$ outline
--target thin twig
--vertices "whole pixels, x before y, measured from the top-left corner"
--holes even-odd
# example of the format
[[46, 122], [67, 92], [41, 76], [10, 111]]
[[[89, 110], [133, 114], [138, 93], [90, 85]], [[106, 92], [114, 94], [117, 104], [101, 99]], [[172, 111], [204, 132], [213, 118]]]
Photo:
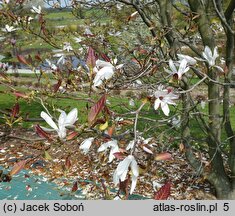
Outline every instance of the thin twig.
[[146, 103], [142, 103], [140, 107], [139, 106], [138, 110], [135, 111], [136, 115], [135, 117], [134, 130], [134, 145], [131, 151], [131, 155], [133, 155], [134, 152], [137, 144], [137, 126], [139, 114], [141, 110], [144, 106]]

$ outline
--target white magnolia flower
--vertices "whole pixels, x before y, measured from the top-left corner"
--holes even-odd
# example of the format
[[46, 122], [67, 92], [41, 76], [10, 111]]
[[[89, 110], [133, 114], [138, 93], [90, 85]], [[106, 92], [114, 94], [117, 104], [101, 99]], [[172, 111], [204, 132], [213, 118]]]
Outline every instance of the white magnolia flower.
[[183, 61], [184, 58], [190, 66], [191, 64], [191, 66], [196, 64], [197, 63], [196, 59], [193, 58], [193, 57], [186, 55], [181, 54], [177, 54], [178, 57], [180, 61], [179, 62]]
[[136, 161], [133, 155], [128, 155], [124, 160], [119, 163], [114, 173], [113, 177], [113, 181], [116, 186], [119, 182], [119, 179], [122, 183], [125, 180], [130, 166], [131, 170], [132, 174], [131, 173], [132, 182], [131, 187], [130, 194], [132, 194], [136, 186], [138, 175], [139, 177], [139, 169]]
[[51, 63], [51, 61], [47, 59], [45, 59], [45, 60], [49, 66], [52, 70], [57, 70], [57, 66], [55, 64]]
[[58, 120], [58, 127], [57, 125], [48, 114], [43, 111], [41, 112], [41, 116], [47, 123], [49, 125], [53, 128], [51, 129], [50, 129], [42, 127], [44, 130], [49, 131], [53, 131], [53, 130], [57, 131], [59, 138], [64, 139], [66, 136], [66, 127], [71, 127], [76, 122], [77, 118], [77, 112], [78, 112], [76, 108], [73, 108], [67, 115], [64, 111], [60, 110], [59, 110], [61, 113]]
[[172, 119], [168, 121], [170, 124], [173, 124], [171, 125], [177, 128], [179, 128], [181, 124], [181, 120], [180, 116], [176, 116], [178, 117], [173, 117]]
[[95, 79], [94, 77], [93, 83], [95, 87], [100, 86], [102, 84], [103, 80], [109, 80], [114, 74], [115, 69], [119, 69], [123, 67], [123, 64], [120, 64], [116, 66], [113, 66], [117, 63], [117, 59], [112, 60], [113, 64], [110, 63], [102, 60], [98, 60], [96, 61], [96, 65], [93, 70], [96, 74]]
[[156, 91], [154, 95], [155, 95], [156, 99], [154, 103], [154, 109], [156, 110], [160, 107], [165, 115], [168, 116], [170, 111], [168, 104], [172, 105], [176, 105], [174, 101], [172, 100], [178, 99], [178, 96], [174, 94], [170, 91], [166, 89], [163, 89], [163, 86], [159, 86], [157, 91]]
[[111, 36], [115, 36], [116, 37], [121, 35], [121, 32], [120, 31], [114, 32], [116, 31], [108, 31], [108, 34]]
[[87, 28], [89, 27], [85, 28], [84, 35], [89, 35], [87, 36], [92, 35], [93, 35], [93, 34], [89, 28]]
[[114, 153], [119, 152], [119, 148], [117, 142], [117, 140], [112, 140], [110, 141], [105, 143], [100, 146], [97, 151], [100, 152], [107, 150], [108, 148], [112, 148], [110, 149], [109, 160], [108, 162], [110, 162], [108, 163], [113, 162], [111, 161], [115, 158]]
[[4, 1], [0, 1], [0, 4], [7, 4], [11, 1], [9, 0], [2, 0]]
[[6, 25], [5, 26], [6, 27], [2, 28], [2, 31], [7, 32], [12, 32], [16, 30], [18, 30], [12, 26]]
[[170, 58], [169, 62], [169, 66], [171, 70], [165, 69], [165, 71], [174, 76], [172, 77], [175, 78], [177, 80], [181, 80], [183, 74], [187, 72], [187, 71], [191, 68], [187, 67], [187, 63], [188, 63], [186, 59], [184, 59], [181, 61], [180, 62], [178, 69], [178, 71], [176, 67], [176, 66], [172, 60]]
[[63, 53], [58, 53], [53, 56], [59, 58], [57, 61], [57, 65], [61, 63], [61, 64], [65, 64], [65, 54]]
[[91, 137], [86, 139], [80, 144], [79, 149], [81, 149], [85, 155], [86, 154], [87, 154], [93, 141], [95, 140], [93, 139], [95, 138]]
[[68, 52], [73, 50], [73, 49], [70, 43], [68, 42], [64, 42], [63, 50], [66, 50]]
[[130, 141], [126, 148], [126, 150], [133, 149], [135, 142], [133, 139], [132, 141]]
[[38, 7], [32, 6], [31, 12], [34, 13], [41, 14], [42, 10], [42, 9], [40, 5]]
[[129, 101], [129, 105], [133, 107], [134, 105], [135, 107], [135, 103], [134, 99], [131, 98]]
[[74, 38], [74, 39], [76, 43], [79, 43], [83, 40], [81, 38], [77, 37]]
[[206, 60], [210, 67], [211, 67], [215, 65], [216, 58], [220, 55], [218, 55], [217, 47], [214, 48], [214, 52], [212, 53], [211, 49], [207, 46], [206, 46], [203, 53], [202, 54], [205, 60]]
[[207, 46], [205, 46], [205, 48], [202, 54], [204, 58], [204, 60], [202, 59], [198, 59], [204, 61], [206, 61], [210, 67], [214, 67], [221, 71], [222, 72], [224, 72], [222, 68], [221, 67], [216, 65], [216, 61], [217, 57], [219, 57], [218, 51], [217, 49], [219, 48], [215, 47], [213, 52], [212, 54], [212, 50]]
[[96, 67], [94, 68], [94, 72], [96, 72], [96, 75], [93, 81], [94, 86], [96, 86], [96, 87], [101, 85], [104, 79], [105, 80], [109, 80], [114, 74], [114, 69], [115, 69], [113, 65], [109, 62], [106, 62], [101, 60], [97, 60], [96, 63]]

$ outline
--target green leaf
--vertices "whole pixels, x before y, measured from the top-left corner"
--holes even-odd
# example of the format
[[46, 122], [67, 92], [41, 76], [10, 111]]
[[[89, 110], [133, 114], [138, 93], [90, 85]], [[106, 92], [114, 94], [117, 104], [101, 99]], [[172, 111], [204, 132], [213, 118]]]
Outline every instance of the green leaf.
[[44, 153], [44, 158], [48, 160], [52, 160], [52, 158], [48, 152], [46, 150]]

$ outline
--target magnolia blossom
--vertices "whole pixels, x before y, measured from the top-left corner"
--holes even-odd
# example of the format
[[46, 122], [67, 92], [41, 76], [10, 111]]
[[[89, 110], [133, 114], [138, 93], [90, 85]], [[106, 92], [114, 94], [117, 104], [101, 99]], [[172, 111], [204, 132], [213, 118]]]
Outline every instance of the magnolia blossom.
[[214, 65], [216, 64], [216, 60], [218, 56], [219, 57], [218, 51], [217, 49], [219, 48], [215, 47], [213, 52], [212, 54], [212, 50], [207, 46], [205, 46], [205, 48], [202, 54], [204, 58], [205, 59], [200, 59], [198, 60], [206, 61], [210, 67], [214, 67], [221, 71], [222, 73], [223, 71], [223, 70], [220, 66]]
[[58, 120], [58, 127], [57, 125], [48, 114], [43, 111], [41, 112], [41, 116], [47, 123], [49, 125], [53, 128], [51, 129], [50, 129], [42, 127], [44, 130], [49, 131], [53, 131], [53, 130], [57, 131], [59, 138], [64, 139], [66, 136], [66, 127], [71, 127], [77, 120], [77, 112], [78, 112], [76, 108], [73, 108], [67, 115], [64, 111], [60, 110], [59, 110], [61, 113]]
[[191, 64], [191, 66], [196, 64], [197, 63], [196, 59], [193, 58], [193, 57], [186, 55], [181, 54], [177, 54], [177, 55], [179, 59], [179, 63], [183, 61], [185, 59], [190, 66]]
[[135, 103], [134, 99], [131, 98], [129, 101], [129, 105], [133, 107], [134, 105], [135, 107]]
[[32, 6], [31, 12], [34, 13], [41, 14], [42, 10], [41, 6], [39, 4], [38, 8], [34, 6]]
[[136, 186], [138, 175], [139, 177], [139, 169], [136, 161], [133, 155], [128, 155], [124, 160], [119, 163], [114, 173], [113, 177], [113, 181], [116, 186], [119, 182], [119, 179], [122, 183], [126, 178], [126, 176], [128, 172], [130, 166], [132, 174], [131, 175], [132, 182], [131, 187], [130, 194], [132, 194]]
[[204, 58], [211, 67], [215, 65], [216, 58], [220, 55], [218, 55], [217, 47], [214, 48], [214, 52], [212, 53], [211, 49], [207, 46], [206, 46], [203, 53], [202, 54]]
[[111, 36], [115, 36], [116, 37], [121, 35], [121, 32], [120, 31], [114, 32], [116, 31], [108, 31], [108, 34]]
[[52, 70], [57, 70], [58, 69], [56, 65], [52, 63], [51, 62], [50, 60], [46, 59], [45, 60], [49, 66]]
[[126, 150], [128, 150], [133, 149], [135, 142], [133, 139], [132, 141], [130, 141], [126, 148]]
[[93, 34], [89, 28], [87, 28], [89, 27], [85, 28], [84, 35], [90, 36], [94, 35]]
[[109, 163], [112, 162], [113, 159], [115, 158], [114, 153], [119, 152], [119, 148], [117, 142], [117, 140], [113, 140], [108, 142], [107, 142], [103, 144], [99, 147], [97, 151], [100, 152], [107, 150], [109, 148], [110, 148], [109, 161]]
[[7, 4], [11, 1], [9, 0], [3, 0], [3, 3], [1, 0], [0, 4], [4, 4], [2, 3]]
[[80, 43], [82, 40], [82, 39], [78, 37], [74, 37], [74, 39], [76, 43]]
[[57, 64], [61, 64], [59, 63], [64, 64], [65, 64], [65, 54], [63, 53], [58, 53], [53, 56], [59, 58], [57, 61]]
[[115, 65], [117, 63], [117, 59], [114, 59], [112, 64], [109, 62], [104, 61], [102, 60], [98, 60], [96, 61], [96, 65], [93, 70], [96, 74], [96, 75], [93, 81], [94, 86], [96, 87], [100, 86], [103, 82], [103, 80], [109, 80], [114, 74], [115, 69], [119, 69], [124, 66], [123, 65], [123, 64], [118, 65], [114, 67], [113, 64]]
[[64, 42], [63, 50], [66, 50], [68, 52], [73, 50], [73, 49], [70, 43], [68, 42]]
[[97, 60], [96, 63], [96, 67], [94, 68], [94, 72], [96, 72], [96, 75], [93, 81], [94, 86], [96, 86], [96, 87], [101, 85], [104, 79], [105, 80], [109, 80], [114, 74], [114, 69], [115, 69], [113, 65], [109, 62], [106, 62], [101, 60]]
[[187, 67], [187, 63], [188, 63], [186, 59], [184, 59], [181, 61], [180, 62], [178, 70], [177, 70], [176, 66], [172, 60], [170, 58], [169, 63], [169, 65], [171, 70], [165, 69], [165, 71], [174, 76], [172, 77], [178, 80], [181, 80], [183, 74], [187, 72], [187, 71], [191, 68]]
[[79, 149], [81, 149], [85, 155], [86, 154], [87, 154], [93, 141], [95, 140], [93, 139], [95, 138], [91, 137], [86, 139], [80, 144]]
[[5, 26], [6, 27], [2, 28], [2, 31], [7, 32], [12, 32], [16, 30], [18, 30], [12, 26], [6, 25]]
[[163, 86], [159, 86], [157, 91], [156, 91], [154, 95], [155, 95], [156, 99], [154, 103], [154, 109], [156, 110], [160, 107], [165, 115], [168, 116], [170, 111], [168, 104], [172, 105], [176, 105], [174, 101], [172, 100], [178, 99], [178, 96], [172, 93], [172, 91], [170, 91], [167, 89], [163, 89]]

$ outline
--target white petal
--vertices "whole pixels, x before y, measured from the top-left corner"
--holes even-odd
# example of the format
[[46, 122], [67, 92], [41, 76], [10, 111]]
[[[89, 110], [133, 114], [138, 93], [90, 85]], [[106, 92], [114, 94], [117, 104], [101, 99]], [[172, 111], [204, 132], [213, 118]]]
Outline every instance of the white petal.
[[64, 139], [66, 136], [66, 128], [62, 126], [63, 127], [60, 127], [58, 131], [56, 132], [58, 132], [58, 136], [62, 139]]
[[214, 61], [218, 56], [219, 58], [218, 49], [216, 46], [214, 49], [213, 57]]
[[103, 71], [104, 71], [104, 73], [102, 72], [104, 74], [104, 78], [107, 80], [111, 78], [113, 76], [114, 72], [113, 67], [105, 67], [101, 69], [100, 72]]
[[66, 118], [65, 124], [68, 125], [66, 124], [70, 125], [73, 125], [77, 120], [77, 115], [78, 111], [77, 108], [75, 108], [71, 110], [68, 114]]
[[130, 192], [130, 194], [132, 194], [136, 186], [137, 182], [137, 177], [136, 176], [132, 176], [132, 182]]
[[112, 140], [106, 143], [108, 144], [108, 145], [113, 148], [118, 147], [117, 142], [117, 140]]
[[58, 124], [59, 128], [61, 128], [65, 127], [65, 124], [67, 116], [65, 112], [63, 111], [62, 110], [58, 120]]
[[110, 153], [109, 156], [109, 163], [112, 162], [113, 159], [115, 159], [114, 153], [119, 152], [119, 150], [118, 146], [114, 146], [116, 147], [111, 147]]
[[180, 63], [179, 70], [178, 69], [178, 74], [182, 74], [188, 71], [189, 69], [190, 68], [186, 68], [187, 64], [187, 62], [184, 58]]
[[223, 67], [222, 69], [220, 66], [215, 65], [214, 67], [218, 69], [220, 72], [224, 73]]
[[129, 155], [129, 156], [124, 159], [124, 160], [120, 162], [117, 168], [117, 175], [119, 176], [126, 172], [127, 174], [128, 168], [132, 160], [132, 157], [134, 156]]
[[153, 152], [148, 148], [144, 146], [143, 145], [143, 150], [148, 153], [151, 154], [153, 154]]
[[177, 73], [177, 70], [171, 58], [169, 61], [169, 65], [173, 73]]
[[98, 148], [97, 152], [101, 152], [106, 150], [109, 146], [108, 142], [107, 142], [103, 144]]
[[119, 182], [119, 176], [117, 174], [117, 169], [116, 169], [113, 175], [113, 181], [116, 186]]
[[177, 54], [177, 55], [181, 62], [184, 58], [188, 63], [188, 64], [193, 65], [195, 65], [197, 61], [195, 61], [197, 60], [192, 57], [187, 55], [179, 54]]
[[132, 142], [131, 140], [126, 148], [126, 150], [132, 149], [134, 147], [134, 143], [135, 143], [133, 139]]
[[109, 62], [108, 62], [101, 60], [97, 60], [96, 63], [96, 67], [98, 68], [109, 67], [113, 67], [113, 65]]
[[161, 103], [161, 100], [158, 98], [157, 98], [154, 103], [154, 108], [156, 111], [159, 107]]
[[132, 155], [131, 168], [132, 174], [137, 177], [138, 175], [139, 177], [139, 169], [136, 161], [134, 157]]
[[86, 139], [80, 144], [79, 149], [81, 149], [85, 155], [86, 154], [87, 154], [92, 143], [94, 139], [95, 138], [91, 137]]
[[42, 111], [40, 116], [46, 121], [48, 125], [50, 125], [53, 129], [58, 130], [58, 128], [54, 121], [52, 119], [48, 114], [43, 111]]
[[121, 69], [124, 65], [125, 64], [120, 64], [116, 66], [116, 69]]
[[49, 132], [55, 131], [55, 129], [45, 128], [47, 127], [40, 126], [44, 131]]
[[93, 82], [94, 86], [97, 87], [101, 85], [102, 85], [102, 81], [101, 77], [97, 74], [96, 75]]
[[163, 112], [166, 116], [168, 116], [170, 111], [169, 108], [168, 104], [166, 103], [161, 103], [161, 108]]
[[211, 49], [207, 46], [205, 48], [205, 52], [206, 56], [212, 58], [212, 53]]

